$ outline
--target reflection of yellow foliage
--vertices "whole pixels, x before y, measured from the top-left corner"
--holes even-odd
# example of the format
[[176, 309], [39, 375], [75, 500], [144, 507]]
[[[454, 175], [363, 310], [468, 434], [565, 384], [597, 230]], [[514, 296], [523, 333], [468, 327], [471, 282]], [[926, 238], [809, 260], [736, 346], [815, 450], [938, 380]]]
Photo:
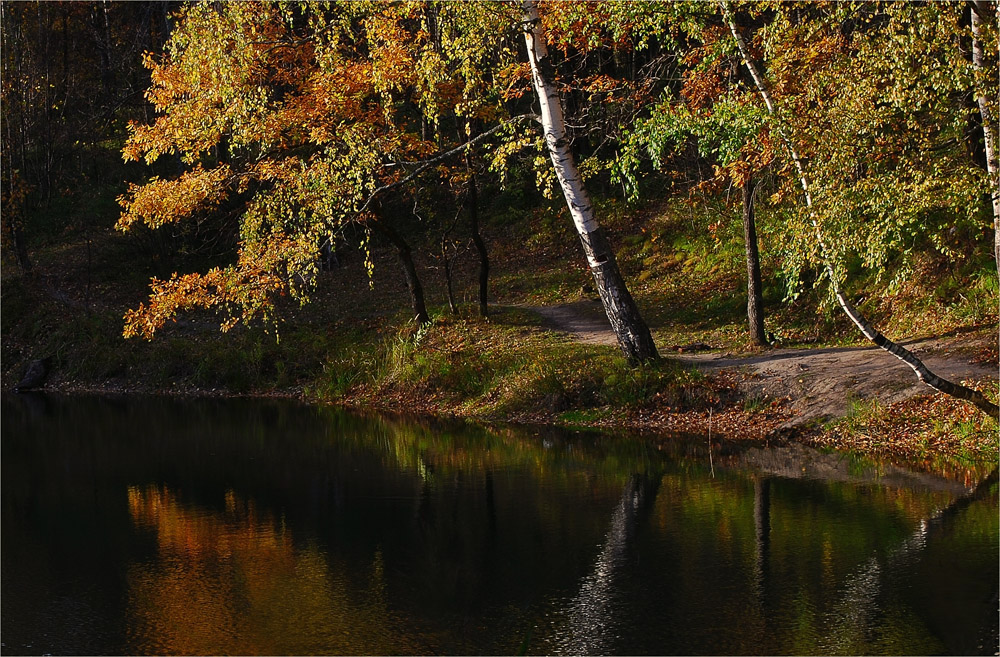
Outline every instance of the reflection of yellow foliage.
[[263, 557], [275, 566], [283, 562], [290, 566], [290, 541], [283, 528], [274, 529], [275, 521], [269, 514], [259, 518], [253, 501], [240, 500], [231, 489], [225, 494], [226, 515], [221, 519], [205, 511], [192, 511], [181, 506], [169, 490], [150, 487], [143, 491], [129, 486], [128, 495], [130, 516], [137, 525], [156, 528], [160, 553], [169, 552], [176, 558], [194, 559], [205, 558], [230, 558], [236, 553], [254, 552], [254, 559], [259, 562]]
[[348, 577], [349, 567], [312, 544], [296, 547], [283, 522], [232, 491], [226, 493], [224, 511], [183, 505], [168, 487], [128, 488], [128, 510], [134, 525], [155, 531], [158, 548], [157, 560], [132, 563], [128, 573], [130, 652], [186, 654], [371, 653], [422, 652], [407, 642], [414, 631], [398, 627], [398, 620], [385, 609], [382, 557], [376, 551], [365, 583]]

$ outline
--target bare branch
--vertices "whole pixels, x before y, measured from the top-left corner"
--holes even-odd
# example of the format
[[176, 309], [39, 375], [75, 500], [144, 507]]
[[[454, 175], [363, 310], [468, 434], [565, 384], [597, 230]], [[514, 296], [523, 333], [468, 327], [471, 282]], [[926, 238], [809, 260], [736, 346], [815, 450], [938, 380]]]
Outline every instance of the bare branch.
[[[515, 124], [523, 120], [542, 121], [536, 114], [521, 114], [501, 123], [460, 145], [448, 150], [420, 163], [418, 167], [408, 175], [394, 182], [376, 188], [358, 211], [357, 214], [364, 212], [374, 199], [380, 194], [399, 187], [411, 181], [430, 168], [484, 140], [501, 129]], [[399, 163], [403, 164], [418, 164], [416, 163]]]

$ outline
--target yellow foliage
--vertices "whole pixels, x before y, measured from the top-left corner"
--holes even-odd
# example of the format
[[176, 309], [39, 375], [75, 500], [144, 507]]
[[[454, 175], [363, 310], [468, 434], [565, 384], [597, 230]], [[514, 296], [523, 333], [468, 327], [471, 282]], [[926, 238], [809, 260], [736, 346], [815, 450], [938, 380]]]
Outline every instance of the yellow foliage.
[[152, 228], [157, 228], [167, 223], [174, 222], [190, 216], [198, 210], [206, 210], [218, 204], [226, 195], [228, 188], [226, 184], [232, 171], [224, 165], [210, 171], [198, 166], [174, 180], [153, 179], [145, 185], [130, 184], [127, 193], [117, 199], [125, 210], [116, 225], [117, 230], [125, 231], [138, 221]]

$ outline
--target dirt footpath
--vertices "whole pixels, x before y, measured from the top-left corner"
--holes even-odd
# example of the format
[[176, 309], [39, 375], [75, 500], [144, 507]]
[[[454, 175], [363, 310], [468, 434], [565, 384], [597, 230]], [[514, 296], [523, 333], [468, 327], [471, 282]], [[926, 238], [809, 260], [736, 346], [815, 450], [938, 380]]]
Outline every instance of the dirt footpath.
[[[919, 381], [910, 367], [890, 354], [874, 346], [803, 349], [772, 349], [757, 355], [739, 356], [720, 352], [675, 354], [658, 344], [662, 354], [705, 370], [735, 370], [748, 375], [741, 387], [744, 395], [765, 400], [788, 398], [790, 407], [797, 415], [786, 426], [794, 426], [819, 418], [842, 416], [848, 412], [851, 399], [877, 399], [884, 403], [899, 401], [916, 395], [932, 393], [932, 389]], [[920, 339], [902, 343], [936, 374], [954, 382], [998, 378], [998, 364], [973, 363], [970, 356], [978, 345], [962, 337]], [[583, 301], [553, 306], [525, 307], [539, 314], [551, 329], [564, 332], [577, 342], [617, 346], [617, 341], [598, 301]]]

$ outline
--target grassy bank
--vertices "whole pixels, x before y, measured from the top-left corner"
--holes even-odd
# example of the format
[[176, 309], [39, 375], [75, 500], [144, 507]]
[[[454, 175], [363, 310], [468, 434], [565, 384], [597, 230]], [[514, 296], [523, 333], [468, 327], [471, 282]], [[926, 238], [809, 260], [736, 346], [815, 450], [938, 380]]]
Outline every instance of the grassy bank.
[[[417, 256], [434, 322], [420, 330], [408, 323], [407, 292], [392, 251], [378, 247], [370, 286], [361, 257], [348, 243], [340, 252], [340, 267], [321, 275], [311, 304], [280, 307], [283, 321], [273, 327], [241, 326], [221, 335], [218, 316], [196, 313], [179, 318], [151, 342], [121, 339], [122, 314], [143, 300], [148, 278], [171, 270], [132, 238], [105, 229], [51, 236], [32, 245], [36, 273], [24, 277], [5, 261], [2, 291], [3, 387], [10, 390], [33, 358], [52, 358], [51, 387], [69, 390], [276, 395], [296, 395], [320, 402], [499, 421], [537, 422], [582, 427], [628, 427], [661, 431], [711, 431], [737, 438], [768, 439], [791, 415], [786, 400], [747, 395], [737, 373], [704, 374], [668, 360], [632, 370], [613, 347], [581, 345], [542, 327], [538, 316], [517, 306], [593, 298], [589, 277], [565, 211], [554, 204], [529, 210], [498, 207], [486, 226], [493, 264], [492, 311], [488, 321], [475, 313], [475, 262], [467, 250], [454, 262], [458, 314], [448, 311], [439, 262]], [[599, 208], [618, 250], [620, 263], [665, 355], [672, 346], [699, 341], [734, 355], [753, 353], [745, 332], [742, 244], [733, 235], [699, 230], [713, 216], [731, 232], [738, 217], [723, 205], [689, 206], [684, 202], [637, 209], [609, 199]], [[821, 445], [920, 458], [945, 454], [972, 460], [996, 455], [996, 423], [959, 403], [929, 395], [892, 407], [860, 400], [847, 418], [800, 432], [796, 439]], [[997, 285], [984, 263], [971, 260], [949, 267], [927, 256], [913, 278], [872, 295], [878, 284], [862, 277], [853, 284], [865, 291], [860, 306], [890, 334], [912, 337], [954, 333], [979, 337], [996, 331]], [[803, 288], [794, 302], [784, 302], [787, 284], [768, 242], [781, 236], [762, 233], [768, 330], [778, 345], [799, 347], [860, 344], [861, 338], [816, 289]], [[997, 361], [995, 341], [969, 357]]]

